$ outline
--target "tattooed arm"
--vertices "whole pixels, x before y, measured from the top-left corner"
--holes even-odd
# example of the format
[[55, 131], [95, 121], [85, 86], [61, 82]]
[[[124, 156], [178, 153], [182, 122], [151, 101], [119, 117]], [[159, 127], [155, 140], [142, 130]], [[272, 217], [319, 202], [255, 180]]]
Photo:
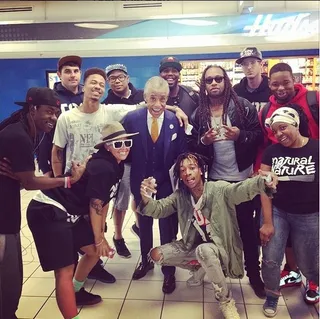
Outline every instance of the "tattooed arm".
[[51, 160], [53, 172], [54, 176], [59, 176], [63, 174], [63, 167], [64, 157], [63, 159], [64, 153], [64, 149], [57, 146], [58, 145], [53, 145], [52, 152], [52, 158]]
[[108, 205], [103, 206], [103, 201], [99, 200], [101, 199], [96, 199], [92, 198], [90, 201], [90, 217], [93, 233], [94, 233], [95, 243], [98, 244], [104, 239], [104, 232], [106, 216], [108, 208]]

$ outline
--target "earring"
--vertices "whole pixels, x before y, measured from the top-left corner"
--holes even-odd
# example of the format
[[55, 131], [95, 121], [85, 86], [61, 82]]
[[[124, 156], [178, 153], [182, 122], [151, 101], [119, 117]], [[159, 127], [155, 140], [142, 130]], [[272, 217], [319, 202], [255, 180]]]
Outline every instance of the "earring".
[[207, 90], [205, 90], [205, 94], [207, 97], [208, 93]]

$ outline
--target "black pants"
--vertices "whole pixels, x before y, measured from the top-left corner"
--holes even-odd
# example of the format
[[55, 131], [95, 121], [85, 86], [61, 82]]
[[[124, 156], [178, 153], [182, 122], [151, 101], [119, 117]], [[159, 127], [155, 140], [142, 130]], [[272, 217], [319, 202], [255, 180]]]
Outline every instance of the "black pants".
[[259, 258], [259, 244], [257, 236], [257, 230], [255, 220], [253, 216], [254, 212], [254, 205], [253, 201], [248, 201], [236, 206], [236, 211], [238, 223], [240, 231], [240, 235], [243, 243], [244, 258], [245, 264], [245, 268], [247, 272], [247, 276], [250, 277], [260, 276], [259, 271], [260, 271]]
[[17, 310], [19, 304], [19, 300], [21, 296], [23, 279], [23, 270], [21, 249], [20, 234], [12, 234], [4, 235], [0, 234], [0, 319], [12, 319], [16, 318], [15, 313]]
[[[153, 223], [153, 217], [139, 215], [139, 224], [140, 242], [140, 246], [142, 258], [142, 262], [147, 262], [148, 254], [153, 247], [153, 233], [152, 229]], [[168, 217], [159, 219], [159, 223], [160, 237], [161, 245], [169, 243], [173, 241], [176, 237], [177, 226], [178, 222], [176, 213]], [[162, 272], [165, 277], [169, 275], [174, 275], [175, 271], [175, 267], [171, 266], [162, 266]]]
[[262, 196], [258, 195], [253, 199], [253, 202], [255, 214], [254, 220], [256, 233], [257, 237], [258, 245], [261, 246], [260, 234], [261, 222], [261, 209], [262, 211], [261, 202], [261, 197]]

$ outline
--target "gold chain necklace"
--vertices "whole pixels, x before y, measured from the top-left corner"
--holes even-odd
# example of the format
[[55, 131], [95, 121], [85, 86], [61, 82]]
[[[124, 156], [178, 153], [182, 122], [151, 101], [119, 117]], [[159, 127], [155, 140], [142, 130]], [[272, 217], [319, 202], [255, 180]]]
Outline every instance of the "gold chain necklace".
[[219, 129], [222, 123], [221, 124], [222, 120], [222, 115], [220, 118], [219, 116], [219, 120], [217, 123], [216, 118], [217, 117], [212, 116], [213, 121], [215, 126], [214, 129], [217, 130]]

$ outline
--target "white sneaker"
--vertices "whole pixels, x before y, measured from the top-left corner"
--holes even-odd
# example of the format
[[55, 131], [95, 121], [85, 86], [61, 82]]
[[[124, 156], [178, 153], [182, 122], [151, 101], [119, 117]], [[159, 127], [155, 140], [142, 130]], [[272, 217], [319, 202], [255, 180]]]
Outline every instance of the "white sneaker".
[[222, 312], [225, 319], [240, 319], [240, 316], [238, 312], [235, 303], [235, 301], [232, 297], [229, 301], [219, 302], [219, 306], [221, 311]]
[[205, 272], [203, 268], [201, 266], [199, 269], [193, 272], [191, 272], [189, 273], [193, 275], [186, 281], [187, 286], [190, 287], [196, 287], [202, 285], [205, 276]]

